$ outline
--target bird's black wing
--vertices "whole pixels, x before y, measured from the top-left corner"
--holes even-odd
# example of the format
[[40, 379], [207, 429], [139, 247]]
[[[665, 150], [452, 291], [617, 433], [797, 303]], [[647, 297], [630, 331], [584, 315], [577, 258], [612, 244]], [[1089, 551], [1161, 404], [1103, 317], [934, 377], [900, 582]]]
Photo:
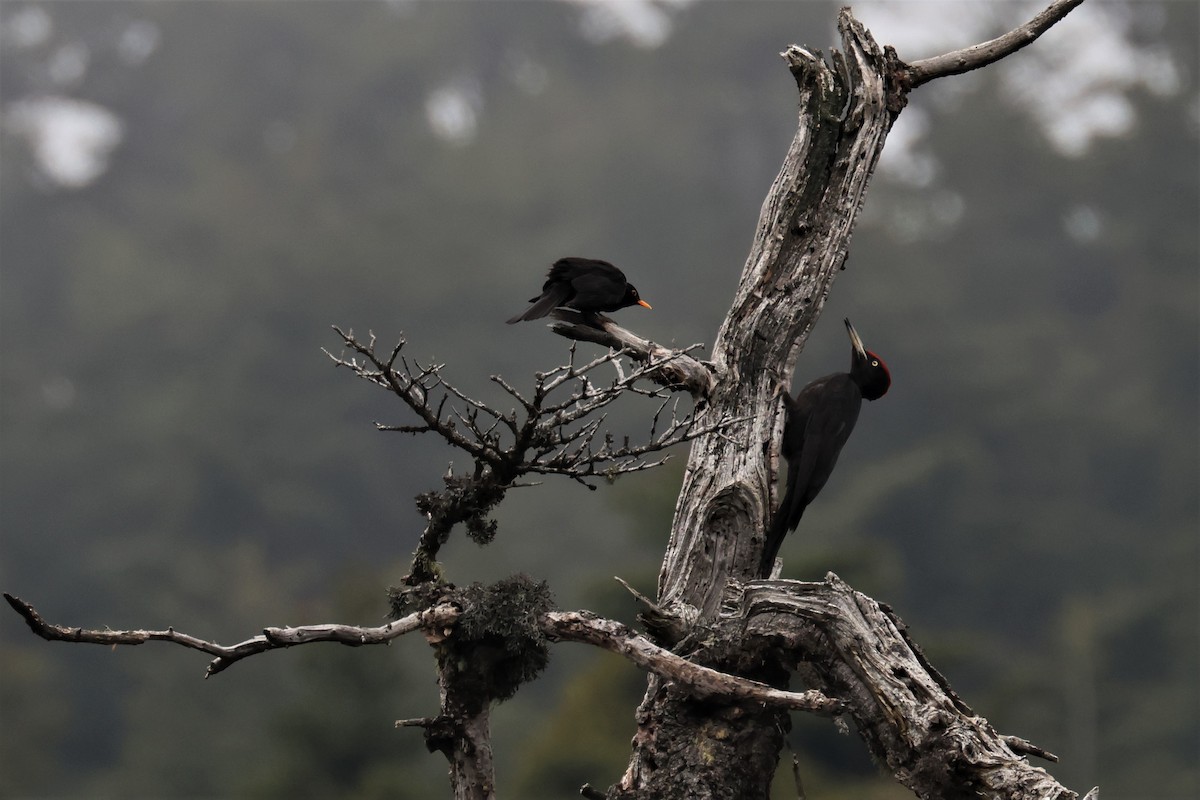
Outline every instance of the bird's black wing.
[[788, 462], [787, 490], [767, 534], [760, 574], [768, 575], [784, 539], [789, 532], [797, 527], [804, 511], [825, 485], [836, 464], [839, 454], [849, 437], [857, 420], [862, 401], [861, 391], [847, 373], [827, 376], [812, 382], [787, 403], [788, 414], [781, 451]]
[[507, 320], [507, 324], [537, 319], [548, 315], [551, 311], [567, 302], [573, 295], [571, 287], [568, 283], [547, 281], [540, 296], [530, 299], [533, 305], [528, 309]]
[[609, 269], [594, 269], [580, 272], [572, 278], [571, 283], [574, 293], [571, 305], [583, 311], [614, 311], [620, 309], [628, 288], [625, 277], [617, 268], [609, 266]]

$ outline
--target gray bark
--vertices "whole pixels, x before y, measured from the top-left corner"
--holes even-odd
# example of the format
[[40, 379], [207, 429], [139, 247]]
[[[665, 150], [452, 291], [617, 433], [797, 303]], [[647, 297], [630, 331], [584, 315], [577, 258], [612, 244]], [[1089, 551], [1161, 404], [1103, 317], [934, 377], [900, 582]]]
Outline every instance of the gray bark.
[[852, 589], [831, 572], [823, 583], [788, 581], [759, 581], [732, 592], [727, 613], [743, 625], [747, 641], [765, 640], [782, 649], [805, 683], [847, 703], [848, 713], [874, 757], [917, 796], [934, 800], [976, 800], [983, 797], [1011, 800], [1071, 800], [1078, 795], [1061, 786], [1045, 770], [1031, 765], [1020, 756], [1032, 754], [1051, 759], [1056, 757], [1016, 737], [1002, 736], [960, 699], [909, 638], [903, 623], [890, 609]]
[[[799, 128], [762, 208], [754, 242], [732, 305], [713, 347], [715, 381], [705, 413], [727, 416], [731, 408], [749, 418], [718, 436], [705, 437], [693, 444], [660, 577], [659, 607], [699, 628], [715, 625], [727, 584], [754, 576], [773, 505], [771, 499], [782, 420], [779, 394], [844, 262], [862, 199], [897, 110], [889, 106], [888, 76], [895, 64], [847, 11], [840, 18], [844, 53], [832, 53], [833, 65], [795, 45], [783, 54], [800, 90]], [[790, 720], [785, 711], [742, 703], [701, 704], [653, 675], [638, 713], [639, 729], [629, 767], [613, 796], [631, 798], [766, 798]], [[685, 648], [703, 651], [702, 663], [783, 686], [788, 681], [786, 666], [772, 655], [707, 639]]]
[[[1002, 737], [961, 702], [906, 638], [896, 617], [832, 577], [826, 584], [753, 581], [774, 504], [772, 494], [782, 423], [780, 396], [839, 271], [844, 269], [852, 230], [886, 137], [916, 78], [923, 82], [986, 64], [1029, 42], [1081, 1], [1061, 0], [1029, 24], [1041, 26], [1031, 36], [1013, 36], [996, 46], [929, 60], [918, 77], [888, 48], [881, 48], [845, 8], [838, 19], [843, 47], [829, 61], [795, 45], [783, 54], [799, 88], [799, 126], [782, 167], [762, 207], [755, 239], [730, 311], [715, 340], [705, 414], [745, 420], [693, 443], [659, 580], [659, 597], [645, 620], [661, 642], [701, 664], [785, 688], [792, 673], [804, 678], [808, 687], [849, 703], [850, 715], [876, 758], [921, 798], [980, 797], [1061, 800], [1078, 796], [1023, 760], [1023, 754], [1050, 755], [1014, 737]], [[789, 719], [781, 708], [737, 701], [701, 702], [653, 674], [637, 715], [638, 729], [628, 770], [606, 796], [624, 799], [767, 798]]]
[[730, 311], [713, 346], [713, 367], [718, 381], [710, 392], [706, 414], [727, 416], [732, 409], [747, 420], [693, 444], [660, 578], [660, 605], [682, 616], [706, 620], [715, 617], [728, 578], [749, 578], [757, 566], [772, 507], [771, 490], [782, 423], [780, 392], [846, 258], [851, 234], [868, 183], [893, 120], [886, 83], [890, 62], [868, 33], [844, 11], [841, 24], [845, 54], [833, 52], [833, 66], [795, 45], [783, 53], [800, 91], [800, 125], [761, 211], [755, 239]]

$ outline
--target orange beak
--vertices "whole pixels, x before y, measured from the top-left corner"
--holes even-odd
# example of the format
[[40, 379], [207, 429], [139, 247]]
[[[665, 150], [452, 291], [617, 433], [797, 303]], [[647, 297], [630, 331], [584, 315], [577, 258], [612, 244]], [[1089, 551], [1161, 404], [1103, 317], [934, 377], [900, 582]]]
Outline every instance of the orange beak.
[[639, 299], [637, 302], [637, 304], [644, 307], [648, 309], [652, 309], [652, 306], [647, 302], [643, 300]]

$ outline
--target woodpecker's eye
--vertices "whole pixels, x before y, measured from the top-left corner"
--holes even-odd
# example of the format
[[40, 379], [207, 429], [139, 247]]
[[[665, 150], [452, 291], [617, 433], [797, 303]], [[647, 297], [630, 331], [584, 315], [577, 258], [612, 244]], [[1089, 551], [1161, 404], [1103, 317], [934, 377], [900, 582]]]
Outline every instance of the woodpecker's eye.
[[879, 363], [876, 359], [871, 362], [871, 366], [875, 367], [879, 367]]

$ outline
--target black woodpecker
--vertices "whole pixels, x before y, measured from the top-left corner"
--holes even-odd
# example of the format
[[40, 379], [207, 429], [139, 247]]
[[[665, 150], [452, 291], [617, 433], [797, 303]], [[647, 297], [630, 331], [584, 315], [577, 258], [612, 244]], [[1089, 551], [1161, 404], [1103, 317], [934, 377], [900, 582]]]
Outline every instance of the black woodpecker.
[[804, 511], [825, 485], [836, 464], [837, 458], [855, 426], [863, 400], [876, 400], [887, 392], [891, 383], [890, 373], [882, 359], [867, 349], [847, 318], [845, 323], [852, 345], [850, 372], [833, 374], [813, 380], [793, 397], [784, 393], [786, 416], [781, 451], [788, 464], [786, 493], [768, 531], [759, 573], [763, 577], [769, 576], [785, 536], [797, 527]]

